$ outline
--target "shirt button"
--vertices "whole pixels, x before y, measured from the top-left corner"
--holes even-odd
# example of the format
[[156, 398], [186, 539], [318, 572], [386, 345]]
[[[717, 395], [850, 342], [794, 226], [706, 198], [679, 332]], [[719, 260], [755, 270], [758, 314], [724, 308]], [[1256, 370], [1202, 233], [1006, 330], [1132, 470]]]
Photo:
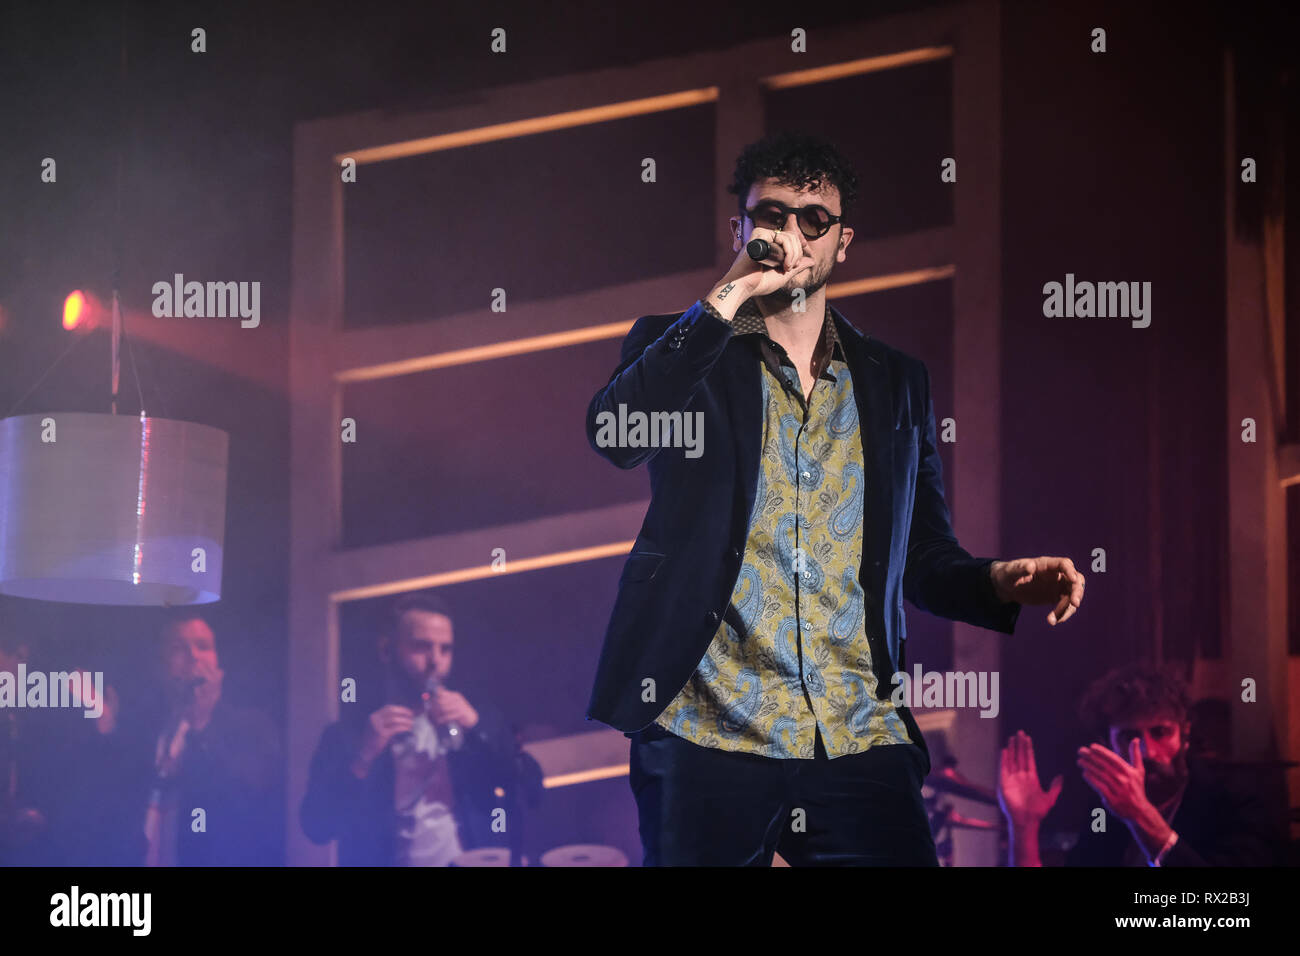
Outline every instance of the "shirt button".
[[811, 630], [811, 626], [810, 622], [804, 621], [801, 626], [804, 631], [808, 631]]
[[801, 477], [805, 479], [810, 479], [811, 476], [809, 471], [805, 471], [801, 473]]

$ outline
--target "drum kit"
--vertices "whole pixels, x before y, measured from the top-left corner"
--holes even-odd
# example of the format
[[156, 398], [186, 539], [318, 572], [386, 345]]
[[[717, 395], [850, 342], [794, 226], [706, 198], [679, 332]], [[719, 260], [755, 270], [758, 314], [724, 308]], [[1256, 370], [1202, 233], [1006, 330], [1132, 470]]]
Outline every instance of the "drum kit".
[[946, 796], [962, 798], [996, 807], [998, 802], [996, 792], [966, 778], [956, 770], [956, 758], [947, 757], [943, 768], [932, 772], [923, 785], [922, 792], [939, 860], [942, 866], [953, 866], [953, 832], [960, 829], [990, 831], [1003, 831], [1003, 824], [999, 821], [992, 821], [965, 816], [956, 810], [951, 803], [942, 799]]

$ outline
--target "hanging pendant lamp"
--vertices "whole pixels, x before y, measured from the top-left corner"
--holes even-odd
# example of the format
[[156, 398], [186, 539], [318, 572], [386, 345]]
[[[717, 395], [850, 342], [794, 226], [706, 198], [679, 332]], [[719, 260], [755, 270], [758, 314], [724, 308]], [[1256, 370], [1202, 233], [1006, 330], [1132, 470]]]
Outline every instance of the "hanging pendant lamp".
[[[220, 599], [224, 539], [228, 435], [219, 429], [194, 423], [147, 416], [142, 409], [139, 416], [70, 412], [23, 415], [0, 419], [0, 594], [58, 602], [115, 605], [180, 605], [213, 602]], [[120, 369], [121, 312], [116, 289], [113, 298], [113, 407], [115, 412]]]

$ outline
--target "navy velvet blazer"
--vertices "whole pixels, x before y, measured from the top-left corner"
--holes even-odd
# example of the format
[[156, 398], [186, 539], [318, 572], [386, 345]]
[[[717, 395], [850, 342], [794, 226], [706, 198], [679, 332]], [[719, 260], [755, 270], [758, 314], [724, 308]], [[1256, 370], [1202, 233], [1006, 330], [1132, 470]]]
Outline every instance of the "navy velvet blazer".
[[[686, 683], [715, 635], [738, 578], [756, 491], [763, 414], [759, 355], [755, 336], [734, 337], [731, 325], [711, 315], [698, 301], [687, 311], [639, 318], [623, 342], [620, 365], [588, 405], [587, 436], [596, 452], [625, 470], [647, 461], [652, 495], [644, 523], [624, 567], [597, 668], [587, 716], [629, 733], [652, 723]], [[893, 693], [892, 675], [903, 668], [904, 596], [916, 607], [936, 615], [1011, 634], [1021, 605], [997, 600], [988, 571], [993, 558], [974, 558], [957, 544], [945, 503], [928, 371], [922, 362], [861, 333], [828, 304], [846, 354], [859, 412], [865, 479], [863, 558], [859, 576], [866, 598], [866, 630], [881, 699]], [[703, 412], [703, 453], [692, 459], [679, 447], [601, 447], [597, 442], [597, 415], [618, 412], [620, 403], [628, 412]], [[912, 716], [900, 709], [913, 738], [924, 747]]]

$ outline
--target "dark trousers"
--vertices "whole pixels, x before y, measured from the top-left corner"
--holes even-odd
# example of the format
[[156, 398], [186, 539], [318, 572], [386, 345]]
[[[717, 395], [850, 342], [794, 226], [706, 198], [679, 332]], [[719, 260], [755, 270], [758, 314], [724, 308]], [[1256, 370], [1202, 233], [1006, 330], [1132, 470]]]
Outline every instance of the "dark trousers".
[[918, 746], [906, 744], [876, 746], [860, 753], [829, 759], [818, 733], [814, 760], [775, 758], [702, 747], [652, 725], [631, 736], [630, 784], [637, 803], [645, 866], [771, 866], [774, 850], [793, 866], [818, 865], [871, 866], [937, 866], [937, 856], [921, 794], [925, 758]]

